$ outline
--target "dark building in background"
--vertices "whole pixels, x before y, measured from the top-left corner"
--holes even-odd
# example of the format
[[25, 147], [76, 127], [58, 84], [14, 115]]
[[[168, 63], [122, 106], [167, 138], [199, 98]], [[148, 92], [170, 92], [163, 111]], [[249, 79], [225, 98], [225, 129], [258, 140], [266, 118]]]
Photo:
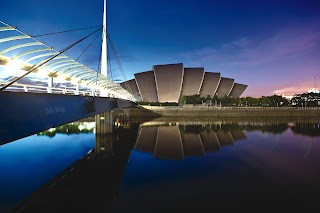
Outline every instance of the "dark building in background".
[[190, 68], [184, 67], [183, 63], [174, 64], [154, 65], [152, 70], [134, 74], [135, 78], [120, 84], [123, 88], [129, 91], [138, 101], [149, 102], [174, 102], [178, 103], [181, 97], [185, 95], [185, 96], [198, 94], [202, 97], [212, 96], [216, 95], [220, 98], [225, 96], [240, 97], [247, 87], [247, 85], [236, 83], [234, 79], [222, 77], [220, 73], [210, 72], [205, 72], [203, 67]]

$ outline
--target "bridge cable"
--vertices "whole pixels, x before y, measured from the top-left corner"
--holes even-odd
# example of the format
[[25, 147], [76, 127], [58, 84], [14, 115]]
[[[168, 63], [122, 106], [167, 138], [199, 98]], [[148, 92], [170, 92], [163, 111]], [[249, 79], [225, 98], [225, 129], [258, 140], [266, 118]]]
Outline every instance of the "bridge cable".
[[81, 30], [93, 28], [101, 27], [101, 25], [97, 26], [93, 26], [91, 27], [81, 28], [75, 29], [62, 31], [58, 32], [49, 33], [37, 35], [32, 35], [32, 37], [39, 37], [44, 36], [57, 34], [69, 32]]
[[95, 33], [101, 30], [101, 28], [97, 30], [84, 37], [76, 42], [70, 45], [62, 50], [57, 54], [51, 57], [50, 57], [42, 63], [41, 64], [37, 66], [33, 66], [28, 72], [19, 77], [13, 81], [4, 86], [5, 87], [0, 88], [0, 91], [2, 91], [16, 82], [29, 74], [35, 70], [39, 68], [48, 62], [60, 55], [66, 51], [79, 43]]
[[[68, 32], [73, 31], [87, 29], [92, 28], [101, 27], [101, 25], [97, 26], [90, 27], [71, 30], [69, 30], [58, 32], [45, 34], [34, 36], [32, 37], [37, 37], [42, 36], [55, 34]], [[100, 35], [97, 35], [93, 40], [80, 55], [75, 61], [78, 61], [80, 58], [86, 51], [94, 42], [98, 37]], [[98, 67], [98, 72], [100, 69], [100, 65], [101, 61], [102, 60], [100, 59]], [[96, 82], [96, 86], [97, 86], [98, 78], [98, 74], [97, 72]], [[73, 65], [67, 70], [65, 71], [67, 71], [71, 69]], [[53, 75], [54, 75], [59, 71], [57, 71], [52, 74]], [[101, 58], [101, 54], [100, 53], [100, 58]]]
[[107, 30], [108, 39], [109, 37], [109, 42], [117, 63], [119, 67], [121, 75], [122, 75], [122, 77], [125, 81], [125, 85], [130, 94], [133, 96], [133, 93], [131, 88], [127, 81], [126, 75], [125, 74], [121, 63], [114, 46], [109, 33], [108, 32]]
[[110, 78], [113, 82], [113, 76], [111, 62], [109, 54], [107, 54], [107, 65], [109, 71], [110, 69], [109, 75], [110, 73]]
[[[101, 75], [102, 74], [101, 71], [101, 60], [102, 50], [102, 46], [101, 44], [101, 49], [99, 57], [98, 70], [97, 68], [98, 71], [96, 77], [96, 85], [97, 87], [98, 79], [98, 73], [99, 71]], [[103, 30], [102, 28], [102, 32], [103, 34]]]
[[[78, 61], [80, 58], [87, 50], [94, 42], [98, 37], [99, 36], [101, 35], [99, 33], [93, 40], [85, 49], [79, 56], [75, 61]], [[71, 69], [74, 65], [71, 65], [70, 68], [65, 71], [66, 72]], [[57, 71], [50, 75], [52, 75], [52, 76], [56, 74], [59, 70]], [[53, 87], [54, 88], [60, 83], [56, 83]]]
[[[93, 40], [85, 49], [79, 56], [75, 61], [77, 61], [77, 63], [80, 58], [87, 50], [94, 42], [98, 37], [99, 36], [101, 35], [99, 33]], [[56, 73], [60, 71], [58, 70], [56, 71], [52, 74], [51, 73], [52, 76], [56, 74]], [[71, 64], [70, 68], [65, 71], [66, 72], [72, 68], [74, 66], [72, 65]]]
[[[93, 26], [91, 27], [81, 28], [75, 29], [62, 31], [50, 33], [43, 34], [37, 35], [32, 35], [33, 38], [43, 36], [58, 34], [69, 32], [75, 31], [88, 29], [92, 28], [101, 27], [101, 25], [97, 26]], [[93, 40], [93, 42], [92, 43], [88, 45], [88, 46], [83, 52], [75, 61], [78, 61], [82, 55], [92, 44], [96, 39], [98, 36]], [[57, 83], [52, 87], [56, 87], [59, 83]], [[73, 67], [71, 66], [67, 71], [71, 69]], [[52, 74], [53, 75], [55, 74], [59, 71], [57, 71]]]

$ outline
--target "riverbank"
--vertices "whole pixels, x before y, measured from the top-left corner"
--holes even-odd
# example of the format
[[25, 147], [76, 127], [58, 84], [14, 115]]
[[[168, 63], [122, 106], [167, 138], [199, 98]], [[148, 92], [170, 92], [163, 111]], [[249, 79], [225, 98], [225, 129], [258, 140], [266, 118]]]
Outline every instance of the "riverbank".
[[237, 118], [260, 117], [297, 117], [295, 118], [304, 117], [310, 117], [308, 118], [320, 117], [320, 107], [309, 107], [305, 108], [299, 107], [218, 107], [196, 106], [139, 106], [139, 107], [128, 109], [123, 109], [113, 110], [113, 117], [125, 118], [146, 117], [154, 118], [159, 117], [191, 117], [214, 118]]

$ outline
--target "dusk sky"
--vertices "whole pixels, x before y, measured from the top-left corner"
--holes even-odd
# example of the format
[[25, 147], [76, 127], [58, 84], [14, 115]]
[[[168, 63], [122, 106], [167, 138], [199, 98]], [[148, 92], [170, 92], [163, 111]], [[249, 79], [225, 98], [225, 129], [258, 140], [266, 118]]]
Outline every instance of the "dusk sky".
[[[134, 78], [133, 73], [151, 70], [153, 65], [183, 63], [185, 67], [203, 67], [208, 72], [220, 72], [222, 77], [234, 78], [235, 82], [248, 85], [242, 97], [249, 96], [256, 97], [267, 96], [275, 94], [289, 94], [304, 93], [311, 89], [320, 87], [320, 0], [312, 0], [191, 0], [107, 0], [107, 28], [126, 75], [127, 80]], [[0, 20], [9, 24], [30, 35], [36, 35], [48, 33], [102, 25], [103, 0], [57, 0], [53, 1], [33, 0], [24, 1], [20, 0], [1, 1], [0, 14]], [[91, 28], [84, 31], [78, 31], [50, 36], [36, 37], [42, 41], [60, 51], [96, 29]], [[80, 62], [98, 71], [101, 37], [81, 56]], [[114, 59], [114, 54], [110, 51], [112, 74], [114, 80], [124, 80]], [[88, 45], [89, 41], [80, 44], [66, 53], [75, 60]]]

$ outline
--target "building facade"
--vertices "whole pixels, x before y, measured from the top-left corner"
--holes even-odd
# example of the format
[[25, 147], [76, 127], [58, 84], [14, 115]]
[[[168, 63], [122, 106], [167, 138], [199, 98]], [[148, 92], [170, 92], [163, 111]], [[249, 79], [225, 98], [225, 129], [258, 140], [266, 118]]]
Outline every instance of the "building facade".
[[179, 103], [181, 97], [198, 94], [202, 97], [206, 97], [210, 96], [211, 98], [216, 95], [220, 98], [225, 96], [240, 97], [246, 89], [248, 85], [237, 83], [231, 78], [222, 77], [220, 73], [210, 72], [206, 72], [203, 67], [190, 68], [184, 67], [183, 63], [174, 64], [154, 65], [151, 70], [134, 74], [134, 79], [120, 83], [121, 87], [129, 91], [138, 101], [147, 102], [172, 102]]

